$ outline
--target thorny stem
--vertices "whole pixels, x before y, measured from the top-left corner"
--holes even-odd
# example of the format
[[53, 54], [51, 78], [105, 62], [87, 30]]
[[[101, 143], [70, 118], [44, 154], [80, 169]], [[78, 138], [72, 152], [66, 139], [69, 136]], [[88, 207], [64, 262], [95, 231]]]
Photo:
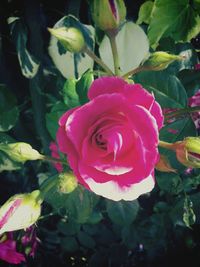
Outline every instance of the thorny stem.
[[92, 50], [91, 50], [87, 47], [85, 47], [83, 51], [83, 53], [85, 53], [90, 57], [99, 65], [106, 71], [109, 76], [114, 76], [114, 74], [110, 68], [98, 57], [94, 54]]

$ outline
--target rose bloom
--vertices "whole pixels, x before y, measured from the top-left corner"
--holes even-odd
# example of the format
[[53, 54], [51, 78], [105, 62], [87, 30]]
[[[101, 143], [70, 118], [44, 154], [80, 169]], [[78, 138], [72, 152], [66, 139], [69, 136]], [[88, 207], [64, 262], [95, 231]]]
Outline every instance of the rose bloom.
[[149, 192], [153, 189], [155, 183], [154, 176], [154, 167], [158, 160], [159, 156], [157, 147], [159, 130], [163, 124], [163, 118], [162, 111], [159, 105], [155, 100], [153, 95], [148, 92], [139, 84], [129, 84], [120, 78], [114, 77], [105, 77], [94, 80], [90, 88], [88, 94], [89, 102], [82, 106], [70, 110], [63, 114], [59, 121], [59, 128], [57, 134], [57, 141], [60, 151], [67, 155], [69, 163], [79, 182], [86, 187], [97, 194], [113, 200], [118, 201], [122, 199], [127, 200], [133, 200], [137, 198], [142, 194]]

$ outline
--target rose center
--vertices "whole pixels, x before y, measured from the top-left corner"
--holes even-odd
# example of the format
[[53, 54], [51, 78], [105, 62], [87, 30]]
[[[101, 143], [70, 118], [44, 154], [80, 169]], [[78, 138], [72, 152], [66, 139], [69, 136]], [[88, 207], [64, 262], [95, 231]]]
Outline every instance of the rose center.
[[104, 139], [102, 134], [95, 134], [95, 141], [97, 146], [104, 150], [108, 149], [107, 148], [107, 141]]

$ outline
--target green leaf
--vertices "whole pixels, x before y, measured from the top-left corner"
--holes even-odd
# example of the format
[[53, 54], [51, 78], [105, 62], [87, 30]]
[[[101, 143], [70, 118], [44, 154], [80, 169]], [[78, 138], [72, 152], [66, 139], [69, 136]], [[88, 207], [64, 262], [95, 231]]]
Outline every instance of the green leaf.
[[27, 48], [28, 36], [27, 28], [26, 27], [20, 19], [21, 18], [11, 17], [7, 20], [10, 26], [11, 37], [12, 37], [16, 47], [18, 58], [20, 65], [22, 73], [26, 78], [32, 78], [37, 74], [39, 67], [39, 63], [33, 55], [29, 52]]
[[93, 211], [93, 213], [92, 213], [87, 221], [88, 224], [96, 224], [100, 222], [103, 218], [102, 213], [98, 211], [97, 213], [97, 211]]
[[178, 76], [185, 88], [188, 96], [189, 97], [193, 96], [195, 93], [195, 92], [199, 90], [200, 78], [200, 71], [198, 70], [182, 70], [178, 75]]
[[193, 174], [190, 178], [190, 175], [187, 175], [183, 181], [184, 190], [187, 192], [191, 192], [192, 190], [197, 189], [197, 188], [200, 184], [200, 175], [198, 174], [197, 176]]
[[66, 221], [68, 222], [63, 221], [59, 221], [58, 225], [57, 226], [59, 232], [67, 236], [71, 236], [76, 234], [80, 229], [80, 224], [78, 224], [73, 221]]
[[[83, 53], [71, 53], [67, 51], [60, 45], [55, 37], [51, 36], [50, 43], [48, 50], [51, 57], [55, 65], [65, 78], [77, 78], [81, 76], [85, 71], [89, 69], [93, 69], [93, 63], [94, 65], [93, 59], [92, 59], [87, 55]], [[54, 28], [57, 28], [65, 26], [66, 27], [74, 27], [79, 29], [82, 33], [85, 39], [85, 41], [88, 47], [92, 50], [94, 50], [94, 38], [95, 32], [93, 27], [91, 26], [85, 25], [79, 22], [78, 19], [71, 15], [67, 16], [65, 16], [57, 22], [54, 26]]]
[[[22, 165], [21, 163], [13, 161], [9, 158], [7, 154], [1, 151], [0, 152], [0, 172], [5, 171], [9, 171], [21, 169]], [[8, 143], [15, 142], [15, 140], [11, 137], [6, 134], [2, 133], [0, 133], [0, 143]]]
[[68, 106], [61, 102], [56, 102], [58, 103], [54, 104], [53, 108], [52, 108], [50, 113], [46, 113], [46, 126], [53, 140], [55, 140], [57, 131], [59, 126], [58, 123], [59, 120], [62, 115], [68, 110]]
[[200, 0], [195, 0], [193, 1], [194, 7], [198, 12], [200, 15]]
[[64, 85], [63, 90], [63, 95], [64, 103], [70, 108], [72, 108], [80, 105], [79, 98], [79, 97], [76, 91], [76, 80], [74, 79], [67, 79]]
[[[179, 198], [181, 197], [177, 197], [177, 199], [175, 203], [171, 206], [171, 210], [169, 214], [171, 219], [174, 224], [175, 225], [186, 226], [185, 222], [183, 220], [183, 215], [186, 210], [184, 210], [185, 197]], [[188, 215], [191, 216], [192, 220], [194, 220], [193, 214], [193, 211], [196, 217], [196, 223], [200, 224], [200, 213], [199, 209], [200, 201], [200, 193], [196, 193], [189, 196], [191, 202], [193, 203], [193, 207], [192, 208], [193, 210], [192, 214], [190, 210]], [[190, 205], [190, 203], [189, 202], [186, 206]], [[188, 210], [188, 207], [187, 208]], [[185, 218], [186, 220], [186, 217]]]
[[82, 224], [87, 222], [87, 221], [90, 217], [93, 211], [93, 209], [96, 204], [98, 200], [98, 197], [91, 192], [81, 187], [79, 187], [71, 193], [67, 199], [65, 205], [69, 218], [73, 219], [74, 220], [78, 223]]
[[61, 215], [66, 215], [66, 210], [65, 206], [66, 200], [68, 196], [69, 195], [63, 194], [58, 192], [54, 186], [53, 188], [51, 188], [45, 196], [45, 201], [51, 205], [53, 209], [54, 212], [56, 212]]
[[89, 70], [85, 72], [77, 82], [76, 87], [76, 91], [79, 97], [79, 101], [81, 105], [82, 105], [88, 102], [89, 101], [87, 96], [88, 90], [94, 79], [93, 72], [90, 70]]
[[[160, 140], [162, 140], [173, 143], [177, 141], [180, 141], [184, 139], [185, 137], [190, 136], [196, 136], [197, 134], [195, 126], [191, 118], [185, 118], [178, 120], [163, 127], [160, 132]], [[171, 128], [172, 129], [176, 131], [176, 134], [171, 132]]]
[[16, 123], [18, 119], [19, 113], [18, 107], [16, 106], [17, 104], [16, 98], [15, 97], [4, 84], [0, 84], [0, 132], [4, 132], [10, 130]]
[[183, 220], [186, 226], [190, 228], [192, 224], [193, 225], [195, 223], [196, 219], [195, 212], [194, 214], [193, 208], [193, 204], [189, 197], [187, 196], [186, 195], [184, 202], [184, 208], [183, 206], [184, 211], [183, 216]]
[[153, 214], [152, 216], [148, 216], [148, 218], [144, 219], [138, 223], [133, 224], [129, 227], [123, 228], [122, 235], [123, 242], [129, 247], [127, 248], [133, 249], [139, 244], [143, 244], [144, 248], [148, 250], [148, 253], [159, 248], [159, 250], [164, 247], [165, 247], [166, 243], [166, 241], [167, 235], [166, 237], [168, 222], [164, 221], [167, 220], [163, 214]]
[[129, 225], [136, 219], [139, 208], [139, 205], [137, 200], [133, 201], [122, 201], [116, 202], [108, 200], [106, 202], [106, 206], [108, 214], [113, 223], [121, 225]]
[[[117, 50], [118, 50], [120, 66], [122, 73], [123, 74], [139, 66], [143, 59], [148, 56], [149, 50], [149, 42], [147, 37], [142, 28], [136, 24], [132, 22], [126, 22], [122, 27], [116, 37]], [[99, 52], [102, 59], [110, 68], [113, 72], [114, 70], [113, 58], [111, 49], [110, 42], [107, 36], [105, 36], [102, 41], [99, 48]]]
[[182, 108], [187, 106], [187, 95], [185, 90], [183, 86], [177, 77], [168, 73], [167, 71], [159, 71], [155, 72], [151, 71], [139, 73], [138, 74], [134, 76], [134, 82], [142, 84], [149, 92], [153, 92], [153, 95], [154, 93], [156, 99], [162, 107], [163, 108]]
[[18, 163], [20, 162], [15, 162], [10, 159], [6, 154], [1, 151], [0, 152], [0, 172], [4, 171], [8, 171], [17, 170], [22, 168], [22, 164]]
[[147, 24], [151, 23], [150, 22], [152, 11], [154, 5], [153, 1], [147, 1], [141, 5], [139, 12], [138, 19], [136, 23], [138, 24], [142, 24], [143, 22]]
[[189, 41], [193, 38], [199, 33], [200, 23], [200, 18], [197, 12], [193, 8], [190, 4], [190, 0], [178, 0], [174, 1], [170, 0], [155, 0], [153, 9], [151, 19], [148, 30], [148, 35], [150, 43], [153, 47], [156, 47], [159, 41], [163, 37], [168, 37], [168, 36], [172, 37], [175, 41], [179, 42], [181, 41], [185, 42]]
[[61, 238], [60, 245], [61, 243], [61, 246], [65, 251], [70, 252], [74, 252], [78, 250], [79, 248], [79, 246], [77, 240], [76, 241], [75, 237], [71, 237], [69, 236], [70, 237]]
[[93, 249], [94, 248], [96, 244], [94, 239], [89, 235], [85, 232], [81, 231], [77, 234], [79, 235], [77, 236], [79, 241], [81, 245], [87, 248]]
[[168, 194], [175, 195], [179, 194], [183, 189], [183, 185], [180, 177], [178, 174], [170, 173], [157, 172], [156, 175], [156, 180], [158, 185], [161, 190], [168, 193]]

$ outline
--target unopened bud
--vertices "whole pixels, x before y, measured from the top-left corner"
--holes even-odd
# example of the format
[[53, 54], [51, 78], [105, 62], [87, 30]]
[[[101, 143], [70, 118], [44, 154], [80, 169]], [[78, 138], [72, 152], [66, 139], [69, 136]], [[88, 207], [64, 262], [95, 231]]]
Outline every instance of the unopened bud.
[[173, 55], [174, 54], [169, 54], [166, 52], [161, 51], [157, 51], [157, 52], [152, 53], [146, 61], [144, 61], [143, 66], [148, 66], [153, 68], [151, 69], [157, 70], [157, 71], [166, 69], [169, 65], [170, 64], [177, 60], [179, 60], [179, 61], [184, 59], [183, 56]]
[[33, 224], [37, 221], [40, 215], [41, 211], [41, 206], [42, 200], [40, 196], [40, 190], [36, 190], [31, 193], [23, 194], [18, 194], [10, 198], [0, 209], [0, 234], [7, 232], [18, 230], [27, 228]]
[[78, 184], [77, 181], [76, 177], [71, 173], [60, 173], [58, 176], [58, 191], [62, 193], [66, 194], [70, 193], [75, 190]]
[[184, 165], [188, 167], [200, 168], [200, 138], [198, 137], [188, 137], [181, 141], [174, 143], [173, 147], [176, 152], [177, 159]]
[[42, 159], [43, 157], [38, 151], [32, 148], [29, 144], [21, 142], [17, 142], [17, 143], [4, 144], [0, 144], [0, 150], [4, 152], [13, 160], [17, 162], [24, 162], [28, 160], [35, 160]]
[[75, 53], [77, 53], [82, 52], [85, 46], [85, 42], [84, 37], [81, 31], [76, 28], [72, 27], [61, 27], [59, 28], [48, 28], [49, 32], [58, 39], [58, 41], [62, 44], [64, 48], [70, 52]]
[[123, 0], [91, 0], [91, 6], [92, 16], [96, 26], [102, 30], [105, 31], [115, 30], [119, 27], [121, 23], [123, 23], [126, 17], [126, 8]]

